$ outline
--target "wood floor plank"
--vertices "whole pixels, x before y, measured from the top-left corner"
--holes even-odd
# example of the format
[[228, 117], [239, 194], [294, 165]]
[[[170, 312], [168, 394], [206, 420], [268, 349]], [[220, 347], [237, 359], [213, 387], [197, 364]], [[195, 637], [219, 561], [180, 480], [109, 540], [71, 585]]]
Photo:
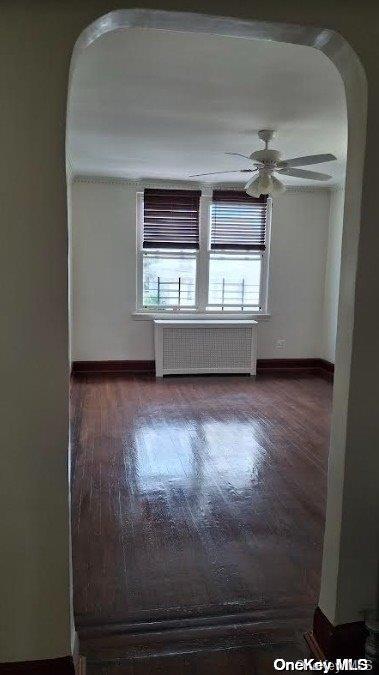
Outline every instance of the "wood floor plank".
[[278, 658], [289, 660], [296, 660], [309, 656], [301, 642], [287, 642], [274, 645], [270, 644], [251, 647], [246, 646], [229, 648], [223, 647], [216, 649], [192, 652], [185, 654], [173, 654], [151, 658], [126, 659], [121, 662], [105, 665], [88, 664], [87, 669], [87, 675], [272, 675], [277, 671], [274, 667], [274, 660]]
[[74, 603], [77, 627], [197, 615], [209, 616], [250, 609], [261, 610], [269, 607], [312, 608], [317, 604], [325, 505], [326, 478], [332, 386], [321, 378], [302, 379], [230, 377], [174, 377], [158, 381], [148, 376], [104, 376], [74, 377], [72, 385], [71, 439], [73, 464], [72, 517], [74, 582]]

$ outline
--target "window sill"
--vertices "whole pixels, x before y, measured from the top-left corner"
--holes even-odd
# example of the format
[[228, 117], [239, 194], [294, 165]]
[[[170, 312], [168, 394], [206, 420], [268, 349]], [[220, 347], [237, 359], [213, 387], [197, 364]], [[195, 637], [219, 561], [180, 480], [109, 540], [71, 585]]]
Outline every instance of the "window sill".
[[160, 312], [138, 311], [138, 310], [132, 313], [132, 318], [135, 320], [143, 320], [148, 321], [160, 319], [169, 320], [209, 320], [213, 319], [218, 320], [242, 320], [240, 319], [263, 321], [268, 320], [272, 315], [268, 313], [229, 312], [176, 312]]

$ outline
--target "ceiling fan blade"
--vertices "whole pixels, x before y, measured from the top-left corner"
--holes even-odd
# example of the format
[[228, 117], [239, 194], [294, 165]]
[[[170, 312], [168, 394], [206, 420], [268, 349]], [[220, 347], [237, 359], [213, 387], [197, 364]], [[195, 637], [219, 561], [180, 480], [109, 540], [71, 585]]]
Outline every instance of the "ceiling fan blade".
[[251, 161], [251, 158], [242, 154], [234, 152], [225, 152], [224, 154], [231, 156], [236, 156], [245, 158]]
[[324, 181], [329, 180], [332, 176], [322, 173], [299, 169], [285, 168], [278, 171], [279, 175], [286, 175], [294, 177], [316, 180]]
[[223, 171], [212, 172], [197, 174], [191, 175], [188, 177], [198, 177], [203, 176], [220, 174], [231, 173], [250, 173], [254, 171], [251, 169], [232, 170], [228, 170], [226, 169]]
[[303, 166], [322, 163], [332, 161], [337, 159], [333, 154], [320, 154], [318, 155], [312, 155], [283, 160], [277, 163], [277, 167], [298, 166]]

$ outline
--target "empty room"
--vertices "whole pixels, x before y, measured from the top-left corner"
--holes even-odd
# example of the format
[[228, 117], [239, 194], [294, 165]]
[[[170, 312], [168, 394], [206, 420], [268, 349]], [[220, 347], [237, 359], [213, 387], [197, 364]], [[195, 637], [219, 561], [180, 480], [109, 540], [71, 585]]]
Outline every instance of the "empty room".
[[111, 30], [80, 50], [71, 73], [67, 122], [67, 163], [69, 226], [73, 587], [76, 630], [89, 673], [189, 673], [189, 655], [196, 653], [198, 673], [270, 672], [273, 654], [290, 658], [309, 653], [304, 635], [310, 632], [320, 589], [337, 324], [347, 142], [347, 119], [344, 87], [337, 69], [323, 53], [311, 47], [278, 42], [144, 27]]
[[137, 6], [129, 0], [78, 0], [71, 2], [4, 0], [1, 6], [2, 143], [1, 348], [2, 398], [0, 408], [0, 674], [37, 675], [271, 675], [278, 672], [378, 672], [379, 666], [378, 316], [378, 158], [379, 151], [378, 2], [277, 0], [252, 2], [157, 0]]

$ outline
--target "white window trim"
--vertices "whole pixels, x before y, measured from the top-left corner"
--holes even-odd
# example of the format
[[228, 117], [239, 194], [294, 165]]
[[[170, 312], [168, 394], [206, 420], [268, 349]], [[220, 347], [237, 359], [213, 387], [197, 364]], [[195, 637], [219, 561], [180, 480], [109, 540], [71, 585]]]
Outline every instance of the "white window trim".
[[262, 258], [260, 288], [260, 305], [262, 314], [267, 314], [269, 310], [268, 308], [269, 286], [269, 272], [270, 258], [271, 236], [272, 208], [272, 198], [268, 196], [267, 205], [266, 239], [266, 246]]
[[143, 192], [137, 192], [136, 197], [136, 271], [136, 301], [137, 303], [136, 308], [138, 312], [143, 311], [142, 307], [143, 289], [143, 247], [142, 249], [143, 241], [143, 207], [144, 205]]
[[147, 308], [143, 307], [143, 192], [136, 192], [136, 311], [132, 313], [133, 318], [138, 320], [191, 318], [198, 319], [205, 318], [256, 319], [268, 319], [271, 315], [268, 308], [269, 270], [271, 234], [272, 206], [272, 199], [268, 197], [268, 208], [266, 228], [266, 249], [262, 254], [259, 303], [261, 308], [259, 311], [250, 312], [245, 310], [227, 309], [220, 312], [206, 309], [208, 302], [208, 293], [210, 249], [210, 213], [213, 190], [205, 187], [202, 191], [200, 199], [199, 230], [199, 248], [196, 253], [197, 263], [196, 288], [195, 298], [196, 308], [182, 308], [178, 310], [172, 309], [162, 310], [155, 308]]
[[149, 310], [137, 310], [131, 314], [134, 320], [143, 320], [147, 321], [154, 320], [203, 320], [201, 319], [208, 320], [212, 319], [217, 320], [239, 320], [243, 319], [250, 320], [266, 320], [270, 319], [271, 315], [270, 313], [257, 313], [244, 311], [236, 312], [224, 310], [223, 312], [210, 311], [204, 312], [190, 310], [180, 310], [180, 312], [170, 311], [160, 312]]
[[200, 199], [199, 230], [199, 253], [197, 262], [198, 266], [197, 271], [197, 307], [199, 312], [205, 313], [208, 301], [209, 260], [210, 236], [209, 220], [210, 218], [210, 211], [212, 200], [212, 193], [207, 194], [203, 189]]

